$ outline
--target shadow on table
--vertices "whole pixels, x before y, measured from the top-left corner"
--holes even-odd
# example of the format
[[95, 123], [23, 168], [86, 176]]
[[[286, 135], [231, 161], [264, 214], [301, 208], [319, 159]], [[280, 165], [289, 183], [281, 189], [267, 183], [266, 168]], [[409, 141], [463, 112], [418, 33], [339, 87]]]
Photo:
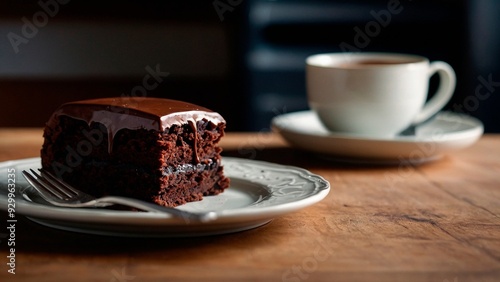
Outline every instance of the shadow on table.
[[[126, 237], [95, 235], [55, 229], [38, 224], [23, 216], [19, 216], [16, 225], [16, 252], [20, 255], [30, 253], [65, 254], [73, 254], [79, 256], [90, 256], [97, 255], [101, 256], [112, 255], [127, 255], [161, 253], [179, 259], [186, 256], [200, 257], [200, 253], [208, 256], [211, 251], [221, 251], [228, 243], [237, 248], [248, 248], [256, 244], [262, 245], [262, 236], [269, 236], [269, 232], [280, 232], [280, 220], [276, 219], [263, 226], [250, 230], [226, 234], [194, 237], [161, 237], [157, 238], [141, 237]], [[7, 213], [1, 211], [0, 216], [7, 219]], [[1, 245], [5, 247], [6, 243]]]

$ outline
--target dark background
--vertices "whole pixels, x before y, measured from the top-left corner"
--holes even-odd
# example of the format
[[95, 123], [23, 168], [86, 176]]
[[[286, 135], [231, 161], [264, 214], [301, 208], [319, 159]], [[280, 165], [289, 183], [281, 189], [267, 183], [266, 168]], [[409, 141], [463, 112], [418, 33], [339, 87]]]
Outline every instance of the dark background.
[[[170, 74], [154, 89], [147, 92], [147, 96], [165, 97], [190, 101], [220, 112], [227, 119], [229, 131], [269, 130], [270, 119], [278, 114], [307, 109], [304, 74], [304, 59], [314, 53], [344, 51], [340, 46], [351, 46], [357, 51], [380, 51], [413, 53], [450, 63], [457, 73], [457, 90], [447, 109], [472, 115], [484, 121], [486, 132], [500, 132], [500, 98], [500, 34], [496, 30], [500, 23], [500, 0], [453, 0], [321, 1], [256, 1], [234, 0], [199, 1], [59, 1], [9, 1], [0, 2], [0, 126], [42, 126], [56, 107], [63, 102], [90, 98], [129, 95], [136, 86], [140, 86], [149, 66]], [[387, 15], [388, 5], [397, 5], [400, 11], [381, 22], [381, 15]], [[25, 39], [15, 48], [12, 44], [14, 34]], [[364, 42], [359, 41], [359, 30], [369, 34]], [[431, 88], [438, 83], [433, 78]]]

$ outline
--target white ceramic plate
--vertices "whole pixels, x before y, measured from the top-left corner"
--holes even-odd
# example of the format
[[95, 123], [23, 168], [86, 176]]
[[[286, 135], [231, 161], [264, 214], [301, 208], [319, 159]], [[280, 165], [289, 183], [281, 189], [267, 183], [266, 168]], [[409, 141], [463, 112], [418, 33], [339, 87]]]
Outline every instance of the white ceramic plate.
[[[14, 183], [11, 179], [15, 178], [15, 217], [23, 215], [38, 223], [55, 228], [79, 232], [105, 235], [126, 236], [159, 237], [201, 236], [234, 232], [246, 230], [266, 224], [275, 217], [293, 212], [319, 202], [327, 195], [330, 189], [329, 183], [321, 177], [300, 168], [244, 159], [224, 157], [222, 162], [224, 166], [225, 173], [231, 180], [231, 185], [225, 192], [215, 196], [204, 197], [203, 201], [189, 203], [177, 208], [189, 211], [216, 211], [219, 219], [206, 223], [187, 223], [167, 215], [155, 213], [109, 210], [104, 209], [62, 208], [52, 206], [41, 200], [30, 201], [23, 198], [20, 192], [24, 189], [31, 189], [21, 174], [24, 169], [40, 167], [40, 158], [35, 158], [11, 161], [0, 163], [0, 209], [7, 210], [9, 202], [7, 187], [7, 182]], [[15, 176], [9, 175], [15, 169]]]
[[278, 132], [292, 145], [301, 149], [313, 152], [323, 157], [343, 162], [365, 163], [372, 164], [419, 164], [438, 159], [447, 153], [469, 146], [478, 140], [483, 132], [483, 125], [479, 120], [465, 115], [448, 112], [441, 112], [432, 120], [416, 128], [416, 134], [412, 136], [398, 136], [393, 138], [383, 139], [370, 138], [354, 135], [330, 132], [322, 124], [316, 114], [312, 111], [301, 111], [277, 116], [272, 121], [273, 130]]

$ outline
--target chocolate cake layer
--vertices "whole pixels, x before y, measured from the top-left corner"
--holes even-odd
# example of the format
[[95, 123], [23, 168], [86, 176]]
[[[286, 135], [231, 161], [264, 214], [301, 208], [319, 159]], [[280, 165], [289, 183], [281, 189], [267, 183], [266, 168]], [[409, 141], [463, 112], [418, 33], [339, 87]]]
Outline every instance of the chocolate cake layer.
[[192, 126], [196, 126], [196, 121], [205, 119], [215, 124], [225, 123], [225, 120], [218, 114], [206, 108], [189, 103], [177, 100], [156, 98], [141, 98], [121, 97], [119, 98], [107, 98], [87, 100], [66, 103], [57, 109], [49, 121], [48, 125], [51, 126], [51, 122], [57, 122], [58, 116], [67, 116], [85, 121], [89, 125], [93, 122], [97, 122], [105, 125], [108, 132], [108, 137], [110, 140], [110, 150], [112, 150], [113, 139], [118, 131], [122, 129], [138, 129], [142, 128], [163, 131], [173, 125], [191, 124]]
[[77, 188], [96, 196], [111, 195], [120, 195], [134, 197], [168, 206], [174, 206], [188, 202], [202, 199], [202, 195], [216, 195], [229, 186], [229, 179], [224, 176], [220, 160], [221, 148], [217, 145], [224, 133], [225, 121], [219, 114], [202, 107], [174, 100], [151, 98], [108, 98], [75, 102], [63, 105], [54, 112], [45, 129], [44, 134], [45, 141], [41, 151], [42, 166]]

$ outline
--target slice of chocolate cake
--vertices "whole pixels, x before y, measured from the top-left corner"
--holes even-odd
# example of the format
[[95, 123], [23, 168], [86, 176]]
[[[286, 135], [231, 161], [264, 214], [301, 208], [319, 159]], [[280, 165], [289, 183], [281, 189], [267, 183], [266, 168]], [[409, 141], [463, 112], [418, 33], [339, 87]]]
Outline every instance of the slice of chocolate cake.
[[155, 98], [129, 98], [125, 97], [88, 100], [64, 104], [55, 111], [46, 125], [44, 132], [44, 143], [41, 151], [42, 167], [77, 188], [94, 196], [117, 195], [136, 198], [166, 206], [176, 206], [188, 202], [202, 200], [203, 195], [217, 195], [229, 186], [229, 179], [224, 176], [218, 142], [224, 134], [225, 120], [217, 113], [196, 105], [174, 100]]

